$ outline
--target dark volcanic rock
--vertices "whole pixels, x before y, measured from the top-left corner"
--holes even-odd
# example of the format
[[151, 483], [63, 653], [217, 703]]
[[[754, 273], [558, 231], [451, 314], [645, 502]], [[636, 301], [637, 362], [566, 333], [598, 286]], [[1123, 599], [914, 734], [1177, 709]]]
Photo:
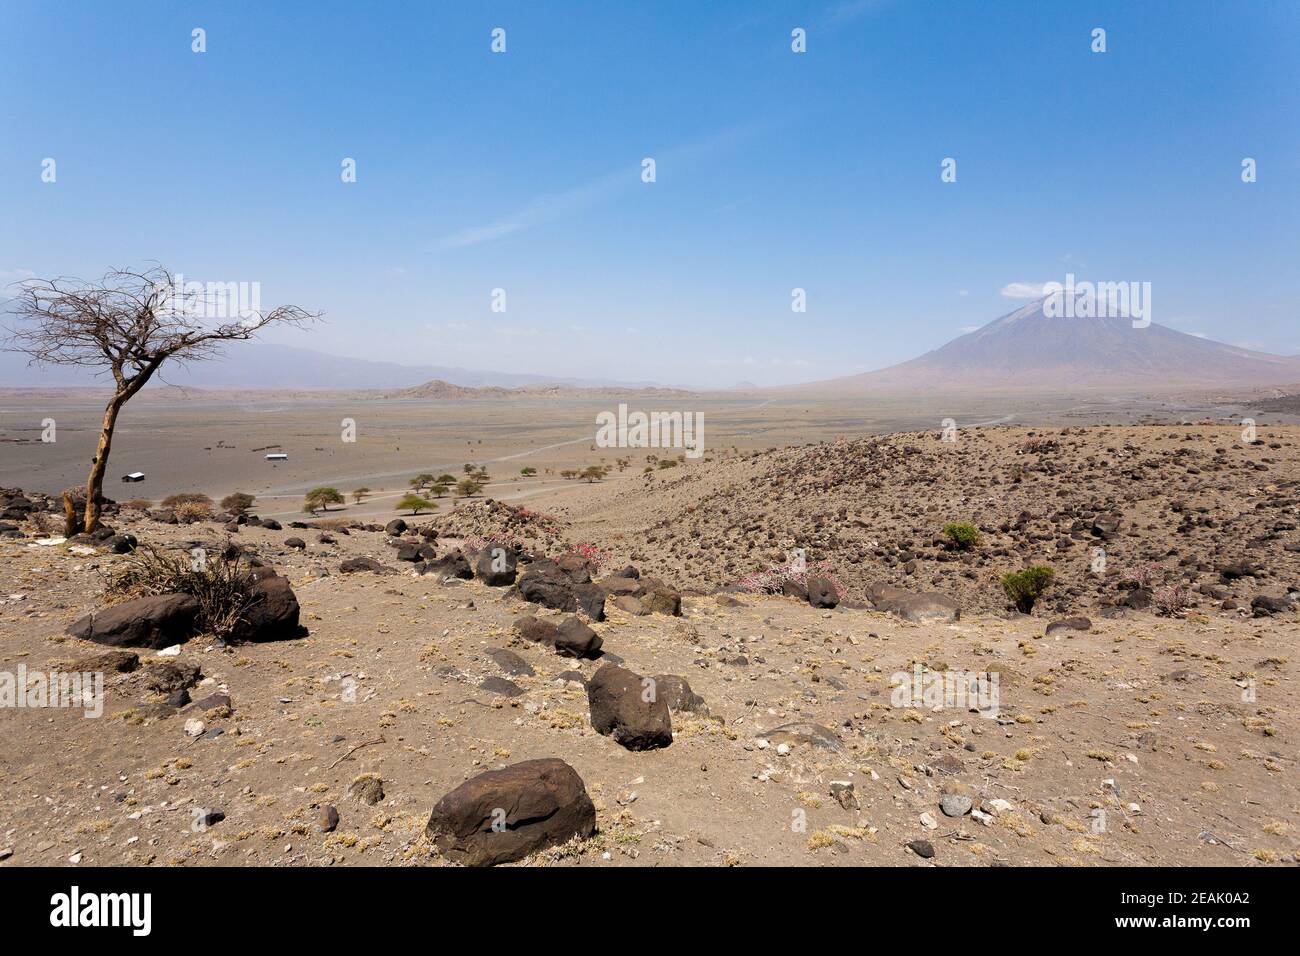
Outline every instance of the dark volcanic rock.
[[132, 552], [136, 549], [138, 542], [134, 535], [124, 533], [112, 535], [103, 542], [104, 548], [112, 553], [119, 554], [123, 554]]
[[490, 648], [485, 653], [505, 673], [510, 676], [533, 676], [535, 672], [525, 659], [518, 654], [505, 648]]
[[513, 682], [501, 677], [493, 675], [484, 678], [478, 685], [479, 689], [510, 698], [517, 697], [524, 695], [525, 691]]
[[474, 564], [475, 577], [488, 586], [499, 587], [512, 585], [515, 581], [517, 573], [517, 554], [511, 549], [502, 547], [484, 548], [478, 555]]
[[809, 577], [806, 584], [807, 588], [807, 599], [810, 605], [816, 608], [835, 608], [839, 602], [839, 595], [837, 590], [830, 580], [824, 577]]
[[1259, 594], [1251, 600], [1251, 607], [1255, 617], [1262, 617], [1291, 611], [1294, 607], [1293, 603], [1289, 598]]
[[1045, 634], [1050, 635], [1059, 630], [1072, 630], [1085, 632], [1091, 629], [1092, 623], [1090, 619], [1086, 617], [1078, 616], [1056, 620], [1049, 623], [1046, 628]]
[[707, 716], [710, 711], [703, 698], [694, 692], [685, 678], [677, 675], [660, 675], [655, 677], [657, 694], [662, 698], [669, 708], [670, 712], [681, 711]]
[[667, 703], [658, 693], [655, 683], [615, 664], [606, 664], [598, 669], [587, 686], [587, 691], [593, 728], [631, 750], [644, 750], [668, 746], [672, 741], [671, 717]]
[[579, 609], [590, 619], [597, 622], [605, 621], [605, 591], [598, 585], [594, 583], [586, 583], [573, 586], [573, 593]]
[[88, 615], [68, 627], [67, 632], [71, 636], [111, 646], [162, 648], [188, 640], [194, 633], [195, 622], [200, 610], [198, 602], [190, 595], [168, 594], [135, 599]]
[[552, 758], [527, 761], [479, 774], [442, 797], [434, 807], [426, 827], [427, 838], [452, 860], [471, 866], [484, 866], [514, 861], [535, 852], [565, 842], [574, 837], [588, 838], [595, 830], [595, 808], [578, 773], [562, 760]]
[[460, 550], [454, 550], [442, 558], [427, 562], [418, 568], [420, 574], [432, 574], [440, 580], [451, 578], [467, 580], [472, 579], [473, 573], [468, 561]]
[[260, 642], [290, 639], [301, 636], [299, 603], [287, 580], [277, 575], [261, 576], [249, 591], [249, 598], [253, 603], [245, 611], [241, 619], [232, 632], [232, 638], [237, 641]]
[[576, 617], [569, 617], [556, 628], [554, 647], [561, 656], [572, 657], [592, 657], [598, 653], [602, 645], [602, 639], [588, 626]]
[[518, 634], [525, 639], [534, 642], [553, 646], [556, 640], [557, 630], [555, 625], [531, 615], [526, 615], [515, 620], [513, 626]]
[[576, 611], [577, 604], [573, 589], [573, 583], [567, 574], [553, 561], [544, 560], [533, 563], [518, 579], [519, 594], [528, 602], [539, 604], [544, 607], [571, 612]]
[[387, 573], [391, 570], [375, 559], [364, 556], [359, 556], [344, 560], [340, 566], [340, 570], [345, 573], [366, 572]]

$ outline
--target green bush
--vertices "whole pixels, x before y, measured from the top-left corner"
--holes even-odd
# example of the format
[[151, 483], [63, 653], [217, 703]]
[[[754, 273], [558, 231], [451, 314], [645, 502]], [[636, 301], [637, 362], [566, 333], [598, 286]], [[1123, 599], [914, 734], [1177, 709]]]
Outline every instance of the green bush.
[[417, 514], [422, 510], [435, 510], [439, 507], [434, 503], [423, 497], [412, 493], [407, 493], [395, 506], [397, 510], [411, 510], [412, 514]]
[[981, 542], [981, 537], [978, 531], [972, 524], [965, 522], [947, 523], [943, 528], [943, 534], [948, 538], [961, 550], [970, 550], [979, 546]]
[[1026, 568], [1020, 571], [1005, 574], [1001, 580], [1003, 590], [1019, 611], [1026, 614], [1031, 613], [1035, 603], [1053, 582], [1055, 574], [1054, 568], [1048, 566], [1038, 565]]
[[313, 514], [321, 510], [328, 510], [329, 504], [344, 504], [345, 500], [342, 495], [336, 488], [325, 486], [312, 489], [305, 495], [303, 509]]
[[228, 513], [235, 514], [246, 512], [251, 508], [255, 500], [255, 496], [241, 492], [235, 492], [222, 499], [220, 504], [222, 509]]

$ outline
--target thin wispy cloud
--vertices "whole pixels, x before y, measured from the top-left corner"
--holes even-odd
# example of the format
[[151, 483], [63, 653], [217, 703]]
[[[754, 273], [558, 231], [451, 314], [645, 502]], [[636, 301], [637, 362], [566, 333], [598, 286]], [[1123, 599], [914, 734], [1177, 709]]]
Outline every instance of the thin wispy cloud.
[[[567, 190], [539, 195], [514, 212], [489, 223], [463, 228], [437, 240], [433, 246], [438, 250], [458, 249], [489, 243], [583, 211], [610, 200], [617, 195], [645, 185], [641, 180], [640, 158], [616, 170]], [[710, 136], [664, 151], [646, 153], [656, 159], [657, 172], [661, 174], [746, 138], [769, 123], [757, 123], [727, 128]]]
[[1000, 294], [1004, 297], [1016, 299], [1036, 299], [1045, 295], [1045, 283], [1021, 282], [1012, 282], [1002, 287]]

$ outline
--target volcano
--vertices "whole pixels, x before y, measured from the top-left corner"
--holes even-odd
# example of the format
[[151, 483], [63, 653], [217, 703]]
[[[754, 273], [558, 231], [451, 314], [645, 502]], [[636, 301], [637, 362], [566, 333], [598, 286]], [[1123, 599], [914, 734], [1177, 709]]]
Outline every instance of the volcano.
[[1047, 305], [1044, 297], [916, 358], [884, 369], [799, 386], [801, 392], [848, 393], [933, 391], [1026, 391], [1064, 393], [1096, 389], [1147, 392], [1178, 389], [1287, 385], [1300, 382], [1300, 359], [1244, 349], [1151, 323], [1136, 323], [1129, 317], [1066, 317]]

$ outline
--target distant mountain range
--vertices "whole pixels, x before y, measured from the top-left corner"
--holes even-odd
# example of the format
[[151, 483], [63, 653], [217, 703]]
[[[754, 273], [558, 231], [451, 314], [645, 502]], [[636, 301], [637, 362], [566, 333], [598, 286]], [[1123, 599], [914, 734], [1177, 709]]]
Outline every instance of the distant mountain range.
[[[302, 348], [259, 342], [232, 342], [219, 359], [182, 366], [166, 366], [162, 372], [167, 384], [208, 389], [345, 390], [398, 390], [434, 381], [469, 388], [492, 387], [510, 388], [531, 385], [565, 385], [594, 388], [657, 388], [655, 382], [630, 382], [599, 378], [568, 378], [546, 375], [394, 363], [342, 357]], [[91, 371], [74, 367], [28, 366], [26, 356], [0, 350], [0, 387], [47, 387], [106, 384], [105, 378], [96, 378]]]
[[[722, 391], [793, 395], [911, 394], [970, 391], [1056, 393], [1101, 389], [1134, 393], [1220, 387], [1293, 386], [1300, 382], [1300, 357], [1275, 355], [1232, 346], [1155, 324], [1136, 329], [1129, 318], [1070, 318], [1047, 315], [1040, 299], [914, 359], [884, 369], [800, 385], [761, 389], [746, 381]], [[302, 393], [357, 391], [384, 393], [384, 397], [430, 399], [589, 396], [635, 391], [654, 392], [665, 398], [693, 393], [649, 383], [403, 364], [342, 357], [296, 347], [258, 342], [235, 342], [217, 360], [165, 368], [164, 380], [153, 383], [211, 390], [271, 390]], [[107, 384], [86, 368], [27, 366], [25, 356], [0, 350], [0, 387], [51, 388]]]
[[1300, 359], [1240, 348], [1154, 324], [1135, 329], [1130, 318], [1074, 318], [1049, 315], [1040, 299], [914, 359], [883, 369], [781, 390], [802, 394], [908, 393], [985, 390], [998, 391], [1067, 392], [1101, 388], [1136, 392], [1205, 387], [1283, 385], [1300, 383]]

